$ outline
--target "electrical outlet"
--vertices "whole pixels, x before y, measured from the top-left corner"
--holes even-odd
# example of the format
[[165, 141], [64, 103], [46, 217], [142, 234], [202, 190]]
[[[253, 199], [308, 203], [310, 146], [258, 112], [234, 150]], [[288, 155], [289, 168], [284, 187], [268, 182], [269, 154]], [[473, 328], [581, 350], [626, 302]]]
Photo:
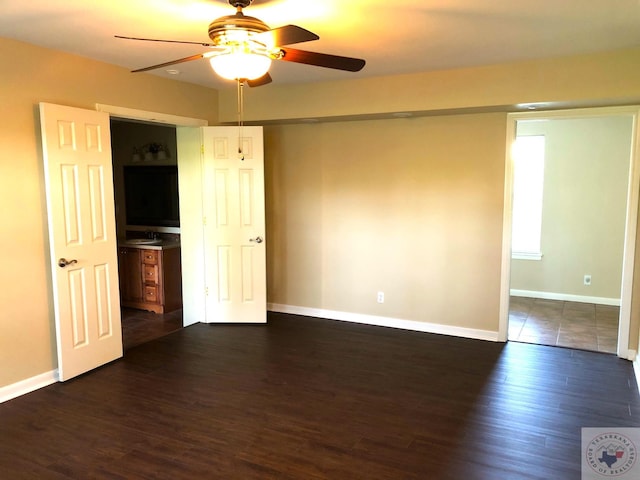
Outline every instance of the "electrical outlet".
[[384, 303], [384, 292], [378, 292], [377, 295], [377, 303]]
[[589, 286], [591, 285], [591, 275], [584, 275], [584, 285]]

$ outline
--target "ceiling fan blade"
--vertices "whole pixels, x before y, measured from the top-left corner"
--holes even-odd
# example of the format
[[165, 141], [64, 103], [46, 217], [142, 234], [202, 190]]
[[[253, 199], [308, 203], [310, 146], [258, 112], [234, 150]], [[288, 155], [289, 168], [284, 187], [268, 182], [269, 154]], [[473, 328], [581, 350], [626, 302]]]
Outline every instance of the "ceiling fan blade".
[[199, 42], [185, 41], [171, 40], [157, 39], [141, 38], [135, 37], [130, 37], [115, 35], [114, 37], [116, 38], [132, 40], [147, 41], [159, 42], [170, 43], [191, 44], [205, 46], [210, 47], [214, 45], [210, 43]]
[[280, 46], [317, 40], [320, 39], [318, 35], [303, 28], [295, 25], [285, 25], [287, 26], [280, 27], [258, 34], [254, 37], [256, 41], [265, 44], [270, 44], [274, 46]]
[[281, 60], [341, 70], [355, 72], [360, 71], [366, 64], [365, 60], [361, 59], [333, 55], [282, 47], [281, 49], [284, 54]]
[[203, 58], [207, 56], [204, 54], [197, 54], [191, 56], [159, 64], [139, 69], [132, 70], [132, 74], [133, 73], [143, 72], [160, 68], [180, 63], [186, 62]]
[[268, 72], [266, 74], [261, 77], [258, 78], [253, 80], [247, 80], [247, 85], [250, 87], [256, 87], [260, 86], [265, 85], [272, 82], [272, 78]]

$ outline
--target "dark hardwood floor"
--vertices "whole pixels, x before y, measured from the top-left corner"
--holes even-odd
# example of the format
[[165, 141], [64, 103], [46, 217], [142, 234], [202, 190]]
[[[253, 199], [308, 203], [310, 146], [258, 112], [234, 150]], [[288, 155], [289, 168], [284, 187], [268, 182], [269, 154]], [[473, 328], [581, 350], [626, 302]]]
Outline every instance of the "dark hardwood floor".
[[66, 383], [58, 383], [0, 405], [0, 478], [13, 479], [393, 479], [528, 479], [563, 480], [580, 479], [581, 427], [640, 427], [640, 402], [631, 363], [606, 354], [514, 342], [503, 344], [270, 313], [268, 325], [193, 325], [127, 351], [124, 358]]
[[125, 352], [131, 348], [142, 344], [173, 332], [182, 328], [183, 320], [183, 310], [179, 309], [168, 313], [162, 314], [136, 309], [122, 307], [121, 312], [122, 333], [123, 341], [123, 348]]

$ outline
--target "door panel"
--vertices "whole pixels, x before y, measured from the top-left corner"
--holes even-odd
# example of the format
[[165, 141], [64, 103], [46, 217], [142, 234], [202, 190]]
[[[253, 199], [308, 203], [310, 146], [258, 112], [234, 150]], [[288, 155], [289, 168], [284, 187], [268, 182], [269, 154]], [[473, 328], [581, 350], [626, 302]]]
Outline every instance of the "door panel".
[[93, 241], [106, 241], [106, 219], [104, 213], [104, 204], [105, 200], [104, 189], [104, 170], [103, 166], [90, 165], [88, 168], [89, 194], [91, 217], [92, 237]]
[[59, 379], [64, 381], [122, 356], [122, 346], [117, 263], [115, 218], [108, 114], [42, 103], [40, 111], [49, 230], [49, 235], [57, 342]]

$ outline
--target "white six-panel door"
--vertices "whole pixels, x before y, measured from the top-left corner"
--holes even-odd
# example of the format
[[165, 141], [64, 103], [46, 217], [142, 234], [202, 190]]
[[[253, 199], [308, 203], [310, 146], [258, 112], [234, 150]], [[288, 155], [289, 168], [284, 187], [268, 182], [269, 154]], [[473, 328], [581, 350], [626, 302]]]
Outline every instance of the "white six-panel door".
[[110, 137], [109, 114], [50, 104], [40, 103], [40, 114], [48, 214], [51, 263], [57, 342], [59, 380], [66, 380], [122, 356], [122, 341], [118, 278], [117, 254]]
[[[206, 270], [206, 322], [266, 323], [266, 261], [263, 148], [262, 127], [243, 127], [241, 133], [238, 127], [203, 127], [203, 207], [205, 219], [204, 249]], [[237, 148], [241, 142], [242, 152]]]

